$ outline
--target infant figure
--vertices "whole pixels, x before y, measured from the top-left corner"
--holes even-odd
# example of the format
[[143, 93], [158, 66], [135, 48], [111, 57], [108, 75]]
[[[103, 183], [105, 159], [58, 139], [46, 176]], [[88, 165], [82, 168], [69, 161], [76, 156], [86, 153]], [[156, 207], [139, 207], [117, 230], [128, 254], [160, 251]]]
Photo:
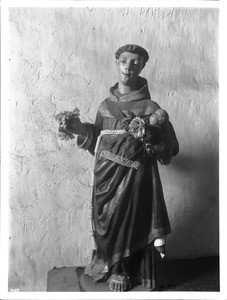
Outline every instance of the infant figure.
[[155, 126], [161, 126], [166, 122], [170, 119], [169, 118], [168, 114], [165, 110], [161, 109], [158, 109], [150, 116], [149, 121], [150, 125]]

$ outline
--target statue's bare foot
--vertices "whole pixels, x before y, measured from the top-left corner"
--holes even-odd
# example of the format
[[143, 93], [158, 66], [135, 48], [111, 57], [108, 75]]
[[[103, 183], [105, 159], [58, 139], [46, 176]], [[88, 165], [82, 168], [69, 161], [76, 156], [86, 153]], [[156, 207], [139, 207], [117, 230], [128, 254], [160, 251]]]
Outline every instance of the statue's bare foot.
[[128, 276], [113, 274], [112, 274], [108, 280], [109, 284], [109, 287], [111, 291], [120, 292], [126, 291], [130, 289], [131, 287], [131, 285], [130, 280]]

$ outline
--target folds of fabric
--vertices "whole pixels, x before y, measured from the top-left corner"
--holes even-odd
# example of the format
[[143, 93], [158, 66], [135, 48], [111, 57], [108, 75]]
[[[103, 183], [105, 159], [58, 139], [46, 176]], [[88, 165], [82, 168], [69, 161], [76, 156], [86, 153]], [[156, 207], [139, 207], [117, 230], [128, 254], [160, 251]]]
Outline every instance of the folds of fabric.
[[[172, 158], [179, 150], [177, 139], [171, 123], [169, 121], [161, 132], [163, 146], [156, 157], [143, 155], [142, 142], [137, 140], [128, 133], [103, 135], [99, 139], [95, 157], [93, 193], [92, 198], [92, 221], [96, 246], [96, 254], [87, 270], [89, 275], [93, 276], [94, 280], [100, 280], [117, 264], [145, 249], [155, 238], [169, 234], [171, 230], [165, 203], [157, 162], [158, 161], [164, 164], [169, 164]], [[115, 97], [112, 90], [109, 98], [126, 116], [130, 115], [145, 117], [150, 115], [160, 107], [156, 103], [151, 101], [146, 82], [141, 79], [144, 86], [139, 90], [118, 98]], [[94, 154], [97, 139], [102, 130], [124, 130], [124, 124], [114, 116], [108, 108], [105, 100], [100, 105], [94, 124], [87, 124], [87, 137], [78, 137], [78, 146]], [[147, 253], [139, 265], [148, 263]], [[145, 284], [151, 279], [144, 276]]]
[[95, 167], [95, 177], [93, 199], [95, 238], [97, 245], [97, 257], [106, 261], [108, 266], [112, 265], [123, 258], [129, 256], [150, 243], [155, 238], [170, 233], [170, 227], [163, 195], [162, 188], [156, 161], [152, 161], [148, 158], [142, 161], [138, 169], [127, 167], [101, 157], [97, 159]]

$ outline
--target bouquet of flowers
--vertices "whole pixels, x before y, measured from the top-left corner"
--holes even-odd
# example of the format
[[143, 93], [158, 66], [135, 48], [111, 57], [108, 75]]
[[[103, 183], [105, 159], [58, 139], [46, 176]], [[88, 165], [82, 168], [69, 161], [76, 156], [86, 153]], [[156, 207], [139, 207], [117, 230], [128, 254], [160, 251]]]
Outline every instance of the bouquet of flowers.
[[72, 111], [68, 111], [60, 112], [59, 114], [55, 115], [55, 119], [58, 123], [59, 124], [59, 128], [58, 131], [59, 131], [58, 135], [61, 140], [66, 140], [73, 139], [74, 137], [74, 135], [68, 131], [66, 130], [67, 124], [68, 123], [73, 119], [78, 119], [80, 115], [80, 112], [78, 108], [76, 108]]

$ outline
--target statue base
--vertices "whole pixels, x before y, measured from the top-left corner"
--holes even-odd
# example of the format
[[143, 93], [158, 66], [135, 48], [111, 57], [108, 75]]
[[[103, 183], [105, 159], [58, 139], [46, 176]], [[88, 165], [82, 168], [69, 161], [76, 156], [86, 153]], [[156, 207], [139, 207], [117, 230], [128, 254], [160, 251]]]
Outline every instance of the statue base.
[[[220, 291], [219, 280], [219, 257], [205, 257], [207, 258], [190, 259], [167, 261], [160, 261], [157, 266], [157, 279], [158, 277], [157, 291]], [[108, 283], [95, 283], [91, 277], [84, 274], [85, 267], [63, 267], [59, 268], [55, 267], [47, 273], [47, 291], [50, 292], [91, 292], [95, 291], [104, 292], [110, 292]], [[151, 290], [142, 287], [142, 285], [138, 285], [129, 290], [132, 291], [147, 292]]]

